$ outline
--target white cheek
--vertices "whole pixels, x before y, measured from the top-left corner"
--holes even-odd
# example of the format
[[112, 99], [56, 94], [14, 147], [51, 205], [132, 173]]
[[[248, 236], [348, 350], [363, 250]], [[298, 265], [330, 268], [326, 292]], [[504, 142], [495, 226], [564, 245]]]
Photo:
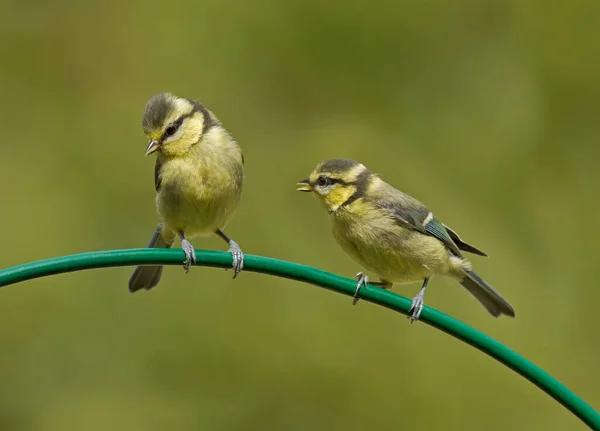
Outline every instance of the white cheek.
[[333, 187], [334, 186], [321, 187], [317, 186], [316, 189], [316, 190], [319, 194], [324, 196], [328, 194], [329, 194]]

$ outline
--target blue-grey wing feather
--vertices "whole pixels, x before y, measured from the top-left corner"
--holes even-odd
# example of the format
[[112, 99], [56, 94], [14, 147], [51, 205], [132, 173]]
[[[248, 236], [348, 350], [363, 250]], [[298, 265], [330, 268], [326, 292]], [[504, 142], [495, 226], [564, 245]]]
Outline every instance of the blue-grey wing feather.
[[461, 239], [457, 233], [447, 226], [443, 224], [443, 226], [454, 242], [458, 247], [461, 250], [472, 253], [478, 255], [486, 257], [489, 256], [485, 252], [465, 242]]
[[449, 233], [445, 227], [422, 203], [408, 195], [390, 187], [385, 196], [386, 197], [375, 202], [377, 206], [388, 211], [403, 227], [418, 231], [426, 235], [433, 236], [443, 243], [446, 248], [453, 254], [457, 256], [462, 257], [460, 250], [456, 243], [453, 241], [452, 234], [459, 238], [454, 232]]

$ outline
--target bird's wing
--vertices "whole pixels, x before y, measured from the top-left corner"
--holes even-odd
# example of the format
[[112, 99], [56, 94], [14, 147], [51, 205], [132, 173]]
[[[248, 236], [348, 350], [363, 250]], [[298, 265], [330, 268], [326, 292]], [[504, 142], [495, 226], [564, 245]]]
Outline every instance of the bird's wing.
[[434, 237], [441, 241], [451, 252], [457, 256], [462, 257], [460, 250], [442, 223], [429, 211], [425, 208], [421, 209], [410, 209], [395, 206], [393, 209], [393, 214], [397, 221], [405, 227], [416, 230], [420, 232]]
[[159, 191], [161, 184], [160, 171], [162, 164], [161, 160], [157, 156], [156, 161], [154, 174], [155, 184], [155, 188], [157, 192]]
[[394, 189], [394, 199], [386, 199], [378, 200], [376, 205], [382, 209], [389, 211], [394, 219], [405, 228], [411, 229], [436, 238], [442, 242], [448, 250], [457, 256], [462, 257], [462, 255], [452, 236], [459, 237], [454, 232], [448, 231], [445, 227], [425, 206], [415, 199]]
[[465, 242], [461, 239], [457, 233], [447, 226], [443, 224], [443, 226], [459, 249], [465, 251], [482, 256], [489, 256], [484, 252], [469, 244]]

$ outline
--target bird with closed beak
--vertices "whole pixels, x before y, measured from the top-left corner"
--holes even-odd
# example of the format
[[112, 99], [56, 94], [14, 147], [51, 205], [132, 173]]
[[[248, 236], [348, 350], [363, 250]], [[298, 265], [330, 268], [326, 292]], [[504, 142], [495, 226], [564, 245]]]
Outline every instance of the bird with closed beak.
[[[147, 103], [142, 122], [143, 131], [149, 140], [145, 154], [157, 154], [154, 175], [157, 208], [161, 221], [146, 247], [153, 248], [170, 248], [178, 236], [185, 255], [184, 268], [187, 273], [196, 260], [194, 248], [188, 240], [194, 237], [216, 234], [229, 244], [233, 259], [234, 279], [243, 268], [244, 256], [240, 246], [224, 233], [223, 229], [231, 218], [241, 198], [244, 171], [243, 167], [244, 159], [238, 143], [227, 131], [213, 113], [196, 101], [175, 96], [169, 93], [163, 93], [153, 96]], [[140, 289], [150, 289], [158, 284], [162, 275], [162, 266], [137, 266], [129, 279], [129, 291], [134, 292]]]
[[[457, 233], [440, 222], [421, 202], [389, 185], [359, 162], [347, 159], [334, 159], [320, 163], [308, 178], [298, 183], [297, 191], [312, 192], [328, 211], [331, 217], [333, 235], [344, 251], [367, 270], [372, 272], [381, 280], [371, 284], [388, 289], [395, 283], [422, 282], [422, 287], [410, 304], [411, 322], [419, 319], [424, 305], [424, 294], [431, 276], [447, 276], [459, 281], [495, 318], [501, 315], [516, 316], [513, 307], [497, 292], [471, 269], [471, 264], [463, 256], [462, 251], [482, 256], [488, 255], [462, 240]], [[354, 297], [354, 305], [358, 300], [358, 291], [370, 281], [367, 276], [360, 272], [355, 277], [358, 281]]]

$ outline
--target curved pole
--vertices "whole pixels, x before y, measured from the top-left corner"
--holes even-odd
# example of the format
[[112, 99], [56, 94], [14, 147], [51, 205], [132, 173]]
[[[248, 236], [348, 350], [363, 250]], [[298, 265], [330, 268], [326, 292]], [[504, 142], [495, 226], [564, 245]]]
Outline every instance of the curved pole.
[[[527, 379], [564, 406], [594, 430], [600, 430], [600, 415], [580, 398], [550, 375], [528, 360], [488, 336], [449, 316], [425, 305], [420, 320], [476, 348], [502, 363]], [[44, 276], [87, 269], [146, 264], [181, 265], [184, 258], [184, 251], [173, 249], [131, 249], [92, 252], [59, 257], [28, 263], [0, 270], [0, 287]], [[351, 296], [355, 293], [356, 281], [307, 266], [261, 256], [245, 255], [245, 270], [296, 280], [312, 284]], [[407, 315], [411, 302], [406, 298], [374, 286], [359, 290], [359, 298]], [[196, 250], [197, 265], [214, 267], [231, 268], [232, 261], [230, 253], [202, 250]]]

